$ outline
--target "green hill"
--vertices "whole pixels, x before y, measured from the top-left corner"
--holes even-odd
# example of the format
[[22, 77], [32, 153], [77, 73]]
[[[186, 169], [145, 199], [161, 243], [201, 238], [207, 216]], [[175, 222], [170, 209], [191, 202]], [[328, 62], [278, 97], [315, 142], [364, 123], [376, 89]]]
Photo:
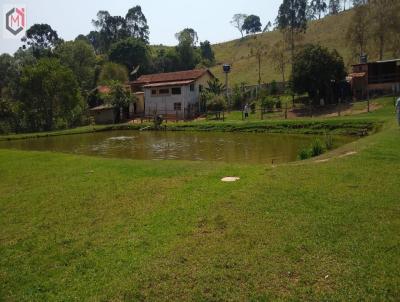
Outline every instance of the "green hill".
[[[248, 84], [256, 84], [258, 80], [258, 64], [256, 58], [250, 54], [251, 48], [258, 43], [261, 43], [269, 48], [282, 38], [282, 34], [278, 30], [266, 33], [260, 34], [224, 43], [214, 45], [213, 47], [216, 57], [217, 65], [211, 69], [217, 77], [223, 77], [221, 64], [228, 63], [232, 64], [231, 83], [237, 83], [244, 82]], [[333, 16], [328, 16], [320, 20], [313, 21], [309, 23], [307, 30], [301, 40], [300, 44], [315, 43], [333, 49], [337, 49], [339, 53], [343, 56], [345, 63], [349, 68], [351, 64], [357, 61], [357, 58], [351, 54], [351, 50], [345, 38], [348, 27], [353, 11], [349, 10]], [[271, 82], [272, 80], [281, 81], [281, 75], [275, 71], [270, 59], [266, 56], [263, 61], [261, 69], [262, 78], [262, 82]]]

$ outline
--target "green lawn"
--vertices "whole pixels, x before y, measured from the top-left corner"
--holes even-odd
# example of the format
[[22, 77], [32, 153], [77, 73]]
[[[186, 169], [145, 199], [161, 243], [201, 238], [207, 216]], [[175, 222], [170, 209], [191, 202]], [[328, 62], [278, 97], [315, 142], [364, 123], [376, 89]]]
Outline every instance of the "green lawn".
[[[319, 159], [277, 166], [171, 161], [162, 162], [109, 159], [53, 153], [0, 150], [0, 301], [297, 301], [397, 301], [400, 296], [400, 129], [394, 122], [393, 107], [387, 105], [382, 110], [352, 118], [336, 118], [334, 123], [386, 121], [380, 132], [347, 145]], [[225, 176], [238, 176], [242, 179], [235, 183], [221, 183], [220, 178]]]

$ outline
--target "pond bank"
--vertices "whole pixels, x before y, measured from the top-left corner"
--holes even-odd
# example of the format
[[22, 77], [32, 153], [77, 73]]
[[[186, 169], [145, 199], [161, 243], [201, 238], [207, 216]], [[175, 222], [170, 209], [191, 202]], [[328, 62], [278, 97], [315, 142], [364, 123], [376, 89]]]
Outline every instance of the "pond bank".
[[[165, 123], [165, 131], [197, 131], [220, 132], [243, 132], [301, 134], [310, 134], [315, 135], [328, 134], [337, 135], [364, 136], [378, 131], [382, 126], [384, 122], [382, 120], [368, 119], [333, 119], [317, 120], [313, 119], [307, 120], [292, 120], [270, 121], [232, 122], [193, 122]], [[147, 126], [153, 126], [149, 122], [142, 124], [131, 124], [103, 125], [87, 126], [59, 131], [19, 134], [0, 136], [0, 141], [11, 140], [57, 136], [120, 130], [139, 130]], [[149, 131], [154, 129], [150, 127]]]

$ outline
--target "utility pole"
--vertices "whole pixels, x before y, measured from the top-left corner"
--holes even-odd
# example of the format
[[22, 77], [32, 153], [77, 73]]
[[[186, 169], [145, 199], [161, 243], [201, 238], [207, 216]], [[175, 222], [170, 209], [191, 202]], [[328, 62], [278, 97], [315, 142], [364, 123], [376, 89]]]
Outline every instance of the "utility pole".
[[229, 88], [228, 83], [229, 85], [228, 79], [228, 75], [231, 71], [231, 65], [227, 64], [224, 64], [223, 67], [223, 72], [224, 72], [226, 77], [225, 79], [226, 97], [228, 104], [228, 111], [230, 111], [231, 107], [230, 97], [229, 92]]

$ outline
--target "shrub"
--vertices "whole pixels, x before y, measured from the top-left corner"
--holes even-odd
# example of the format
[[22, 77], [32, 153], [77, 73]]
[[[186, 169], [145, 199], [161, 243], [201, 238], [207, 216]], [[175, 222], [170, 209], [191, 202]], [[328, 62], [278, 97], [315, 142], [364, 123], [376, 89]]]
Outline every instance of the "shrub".
[[327, 150], [332, 150], [334, 147], [333, 137], [330, 135], [326, 135], [325, 138], [325, 145]]
[[272, 81], [269, 87], [269, 94], [272, 95], [276, 95], [278, 93], [278, 89], [276, 81]]
[[210, 111], [222, 111], [226, 109], [227, 108], [226, 101], [224, 96], [211, 94], [208, 96], [207, 103], [207, 110]]
[[318, 139], [317, 139], [313, 141], [311, 148], [311, 156], [314, 157], [318, 156], [324, 153], [325, 149], [325, 147], [323, 143]]
[[299, 151], [298, 156], [300, 160], [303, 160], [318, 156], [324, 153], [326, 149], [328, 149], [327, 145], [323, 143], [320, 139], [315, 139], [309, 148], [304, 148]]
[[275, 100], [272, 98], [267, 96], [263, 98], [262, 98], [261, 102], [261, 106], [264, 110], [271, 111], [274, 109], [275, 104]]
[[282, 107], [282, 103], [280, 99], [278, 98], [275, 104], [275, 106], [277, 109], [281, 109]]
[[239, 85], [236, 84], [233, 89], [232, 102], [233, 100], [233, 106], [235, 109], [239, 109], [242, 108], [245, 101], [245, 98], [242, 90]]
[[305, 160], [311, 158], [311, 153], [309, 149], [310, 148], [304, 148], [300, 150], [298, 156], [300, 160]]

